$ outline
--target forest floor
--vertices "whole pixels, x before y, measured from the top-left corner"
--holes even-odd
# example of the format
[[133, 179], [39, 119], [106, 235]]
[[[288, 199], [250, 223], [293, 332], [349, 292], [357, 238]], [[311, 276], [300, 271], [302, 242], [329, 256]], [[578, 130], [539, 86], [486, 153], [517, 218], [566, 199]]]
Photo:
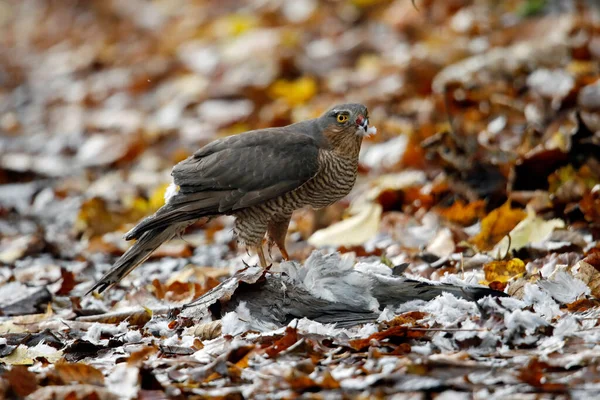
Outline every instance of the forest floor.
[[[584, 399], [600, 397], [600, 8], [592, 1], [508, 0], [356, 0], [238, 1], [0, 0], [0, 397], [45, 399], [188, 398], [297, 398], [386, 397], [418, 399]], [[275, 249], [271, 271], [256, 270], [257, 258], [236, 245], [229, 216], [193, 225], [103, 295], [83, 295], [129, 246], [122, 234], [162, 205], [172, 166], [215, 138], [317, 117], [334, 104], [350, 101], [364, 103], [379, 133], [363, 142], [357, 185], [348, 198], [324, 210], [295, 212], [287, 239], [292, 262], [283, 262]], [[404, 290], [416, 280], [420, 289], [437, 282], [449, 291], [433, 298]], [[471, 292], [504, 294], [478, 298]], [[405, 289], [382, 292], [396, 283]]]

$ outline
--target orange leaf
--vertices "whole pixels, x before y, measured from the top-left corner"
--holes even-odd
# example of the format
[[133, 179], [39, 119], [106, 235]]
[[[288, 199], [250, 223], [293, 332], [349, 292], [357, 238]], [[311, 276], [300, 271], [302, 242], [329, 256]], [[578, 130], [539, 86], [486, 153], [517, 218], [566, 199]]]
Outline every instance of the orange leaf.
[[481, 222], [481, 229], [480, 233], [470, 239], [471, 243], [475, 245], [479, 251], [484, 251], [490, 250], [520, 222], [527, 216], [526, 212], [521, 209], [511, 207], [509, 200], [505, 204], [489, 213]]
[[272, 346], [268, 347], [265, 351], [269, 358], [273, 358], [283, 351], [290, 347], [298, 341], [297, 329], [288, 327], [286, 329], [285, 335], [274, 343]]
[[461, 200], [457, 200], [450, 207], [437, 210], [438, 214], [450, 221], [465, 226], [470, 225], [474, 223], [484, 215], [485, 207], [485, 200], [479, 200], [469, 203], [465, 203]]
[[425, 331], [419, 330], [412, 330], [408, 327], [404, 326], [395, 326], [383, 331], [375, 333], [364, 339], [357, 339], [349, 341], [350, 346], [354, 349], [360, 351], [369, 347], [372, 341], [381, 341], [386, 339], [396, 344], [404, 342], [410, 339], [422, 338], [425, 334]]
[[586, 311], [591, 308], [594, 308], [600, 306], [600, 302], [599, 300], [591, 299], [579, 299], [572, 303], [568, 304], [567, 305], [567, 309], [571, 312], [581, 312]]
[[328, 370], [325, 370], [325, 371], [322, 376], [322, 379], [320, 383], [321, 388], [325, 390], [333, 390], [338, 389], [340, 388], [340, 384], [331, 374]]
[[131, 366], [140, 366], [144, 360], [148, 358], [151, 355], [157, 352], [158, 348], [155, 346], [148, 346], [140, 350], [131, 354], [126, 363]]

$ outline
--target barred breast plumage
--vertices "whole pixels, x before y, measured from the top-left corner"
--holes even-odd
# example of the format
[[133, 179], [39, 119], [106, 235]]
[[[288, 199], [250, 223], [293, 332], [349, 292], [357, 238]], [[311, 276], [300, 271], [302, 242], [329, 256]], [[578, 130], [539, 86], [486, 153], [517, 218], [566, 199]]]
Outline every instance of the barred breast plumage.
[[265, 203], [245, 209], [236, 213], [235, 232], [239, 241], [249, 246], [257, 246], [262, 242], [269, 222], [274, 221], [279, 222], [289, 220], [293, 211], [306, 206], [317, 208], [322, 208], [332, 204], [346, 196], [352, 189], [356, 180], [358, 165], [358, 157], [354, 155], [348, 156], [342, 156], [332, 151], [321, 151], [319, 155], [319, 171], [316, 176], [295, 190], [284, 194]]

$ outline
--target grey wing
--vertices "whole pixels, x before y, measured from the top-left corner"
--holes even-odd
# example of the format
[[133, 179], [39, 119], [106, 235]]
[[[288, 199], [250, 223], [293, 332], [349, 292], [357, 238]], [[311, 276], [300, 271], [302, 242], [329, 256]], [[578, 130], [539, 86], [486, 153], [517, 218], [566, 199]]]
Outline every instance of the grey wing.
[[198, 151], [192, 156], [176, 165], [172, 172], [174, 182], [180, 189], [155, 215], [147, 218], [126, 235], [127, 239], [137, 238], [147, 230], [168, 226], [172, 223], [193, 220], [206, 216], [231, 213], [266, 201], [298, 188], [317, 174], [319, 168], [318, 161], [319, 147], [313, 138], [304, 134], [287, 132], [280, 130], [263, 130], [250, 132], [212, 142]]

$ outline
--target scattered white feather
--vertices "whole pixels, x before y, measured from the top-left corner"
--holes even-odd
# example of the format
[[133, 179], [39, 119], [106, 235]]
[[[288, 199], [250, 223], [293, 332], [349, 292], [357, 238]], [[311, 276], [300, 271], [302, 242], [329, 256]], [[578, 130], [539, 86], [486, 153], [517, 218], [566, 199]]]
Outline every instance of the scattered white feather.
[[452, 326], [474, 314], [478, 313], [475, 303], [462, 299], [460, 299], [449, 293], [444, 292], [439, 296], [427, 303], [420, 311], [426, 312], [431, 315], [423, 319], [427, 322], [429, 319], [444, 326]]
[[111, 392], [118, 396], [121, 399], [129, 399], [136, 398], [140, 388], [139, 381], [139, 369], [136, 367], [130, 366], [126, 363], [121, 363], [116, 365], [116, 366], [112, 372], [107, 378], [107, 386]]
[[104, 324], [98, 323], [94, 323], [90, 326], [85, 334], [81, 339], [86, 340], [94, 344], [104, 344], [108, 343], [108, 339], [101, 339], [102, 334], [114, 336], [120, 334], [124, 334], [128, 332], [128, 323], [124, 321], [118, 325]]
[[538, 285], [551, 295], [558, 302], [565, 304], [571, 303], [583, 296], [590, 295], [591, 291], [589, 287], [582, 281], [576, 278], [564, 271], [558, 271], [552, 275], [550, 279], [538, 281]]
[[125, 333], [124, 338], [125, 341], [129, 343], [137, 343], [141, 342], [143, 337], [140, 331], [138, 330], [129, 330], [129, 331]]
[[527, 305], [532, 305], [535, 311], [548, 322], [550, 322], [556, 317], [563, 315], [563, 312], [561, 311], [559, 306], [550, 294], [546, 291], [542, 290], [540, 286], [528, 283], [525, 286], [523, 300]]
[[505, 316], [505, 323], [507, 330], [506, 336], [511, 336], [519, 332], [524, 331], [526, 335], [531, 336], [537, 341], [538, 338], [533, 336], [537, 328], [549, 325], [544, 319], [530, 311], [518, 309]]
[[279, 327], [275, 324], [259, 320], [252, 316], [244, 301], [237, 306], [235, 311], [225, 314], [222, 319], [222, 333], [234, 336], [251, 330], [254, 331], [264, 332], [271, 331]]

